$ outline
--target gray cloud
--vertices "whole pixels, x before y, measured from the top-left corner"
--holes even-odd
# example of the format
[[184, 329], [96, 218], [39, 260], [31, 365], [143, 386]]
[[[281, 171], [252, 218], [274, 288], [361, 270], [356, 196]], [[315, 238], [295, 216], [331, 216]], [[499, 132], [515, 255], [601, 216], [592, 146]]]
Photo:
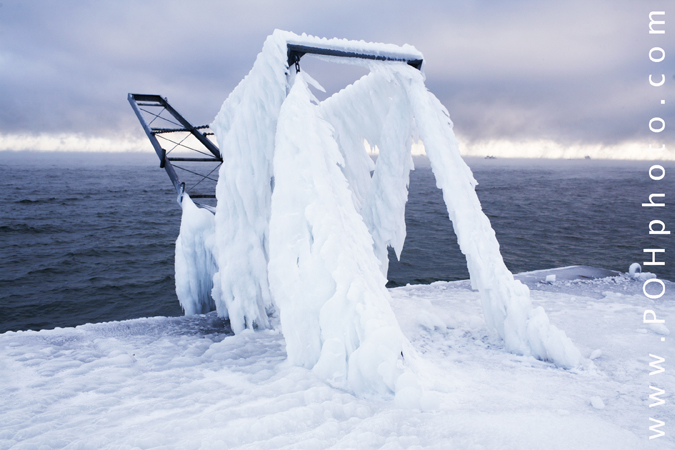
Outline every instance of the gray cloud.
[[[488, 139], [551, 139], [564, 143], [618, 143], [625, 140], [651, 138], [646, 122], [656, 114], [672, 122], [674, 107], [675, 44], [672, 38], [675, 10], [669, 2], [594, 1], [538, 2], [531, 0], [503, 2], [483, 1], [370, 2], [342, 1], [323, 2], [295, 1], [208, 2], [60, 1], [4, 1], [0, 13], [0, 133], [69, 132], [108, 136], [141, 132], [125, 99], [128, 92], [161, 93], [196, 123], [210, 122], [224, 99], [249, 70], [267, 35], [277, 28], [323, 36], [414, 45], [425, 54], [428, 86], [449, 109], [457, 132], [470, 141]], [[359, 70], [326, 70], [318, 66], [311, 73], [328, 88], [335, 89], [360, 75]], [[647, 34], [648, 11], [667, 10], [668, 35], [658, 36]], [[648, 60], [648, 49], [657, 44], [666, 50], [666, 60], [658, 65]], [[647, 84], [648, 73], [667, 74], [666, 86], [656, 89]], [[669, 127], [659, 138], [673, 140]]]

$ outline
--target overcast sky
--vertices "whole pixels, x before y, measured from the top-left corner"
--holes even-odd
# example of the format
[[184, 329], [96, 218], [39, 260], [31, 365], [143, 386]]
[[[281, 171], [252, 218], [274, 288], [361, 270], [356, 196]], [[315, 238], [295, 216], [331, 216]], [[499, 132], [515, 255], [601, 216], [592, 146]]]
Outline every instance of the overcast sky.
[[[550, 139], [563, 144], [614, 144], [653, 138], [670, 142], [675, 121], [675, 4], [671, 1], [429, 1], [422, 2], [380, 1], [274, 1], [218, 2], [136, 1], [0, 0], [0, 134], [79, 133], [88, 136], [143, 136], [126, 98], [128, 92], [162, 94], [194, 123], [209, 123], [229, 93], [250, 69], [266, 37], [276, 28], [319, 36], [413, 45], [425, 55], [427, 85], [450, 111], [457, 134], [467, 141], [495, 140]], [[318, 66], [308, 73], [333, 90], [359, 76], [359, 71], [332, 71]], [[667, 35], [648, 35], [648, 12], [654, 10], [666, 10]], [[670, 126], [657, 137], [648, 130], [648, 120], [655, 116], [663, 117]], [[654, 46], [665, 48], [667, 58], [661, 63], [650, 62], [648, 52]], [[651, 72], [657, 80], [663, 72], [668, 80], [660, 89], [649, 86], [647, 77]]]

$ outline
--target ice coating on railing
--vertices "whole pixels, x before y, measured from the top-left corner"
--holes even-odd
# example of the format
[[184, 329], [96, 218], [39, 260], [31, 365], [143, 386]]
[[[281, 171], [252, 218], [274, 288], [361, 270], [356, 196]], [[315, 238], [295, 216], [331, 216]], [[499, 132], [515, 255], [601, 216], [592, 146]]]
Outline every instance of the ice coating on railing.
[[416, 59], [423, 60], [423, 55], [415, 47], [407, 44], [400, 46], [393, 44], [358, 41], [335, 38], [327, 39], [304, 34], [299, 36], [292, 33], [282, 32], [275, 30], [275, 35], [283, 33], [285, 39], [288, 44], [294, 44], [304, 46], [310, 46], [325, 49], [331, 49], [340, 51], [366, 54], [399, 59]]

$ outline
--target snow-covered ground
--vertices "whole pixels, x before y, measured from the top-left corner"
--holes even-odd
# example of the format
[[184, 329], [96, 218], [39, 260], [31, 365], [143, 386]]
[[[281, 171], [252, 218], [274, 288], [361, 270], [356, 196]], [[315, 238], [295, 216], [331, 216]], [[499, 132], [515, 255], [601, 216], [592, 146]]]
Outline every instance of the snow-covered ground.
[[[330, 386], [310, 370], [287, 364], [283, 334], [274, 330], [230, 334], [214, 313], [176, 318], [160, 317], [80, 326], [73, 328], [0, 334], [0, 448], [69, 448], [292, 449], [356, 448], [413, 449], [667, 449], [675, 444], [673, 393], [675, 373], [670, 364], [675, 354], [667, 328], [642, 324], [644, 310], [654, 310], [667, 327], [675, 320], [674, 296], [670, 292], [658, 300], [650, 300], [641, 293], [642, 283], [624, 276], [586, 281], [562, 281], [534, 286], [531, 297], [535, 306], [544, 306], [552, 322], [567, 332], [587, 360], [583, 369], [567, 371], [533, 358], [506, 353], [503, 341], [488, 332], [481, 312], [479, 294], [470, 290], [468, 282], [444, 282], [391, 289], [392, 307], [404, 333], [426, 362], [419, 379], [436, 399], [423, 410], [401, 408], [393, 398], [374, 397], [364, 398]], [[650, 384], [666, 390], [665, 405], [649, 408]], [[650, 441], [650, 416], [665, 422], [665, 436]], [[665, 372], [650, 376], [650, 353], [666, 358]]]

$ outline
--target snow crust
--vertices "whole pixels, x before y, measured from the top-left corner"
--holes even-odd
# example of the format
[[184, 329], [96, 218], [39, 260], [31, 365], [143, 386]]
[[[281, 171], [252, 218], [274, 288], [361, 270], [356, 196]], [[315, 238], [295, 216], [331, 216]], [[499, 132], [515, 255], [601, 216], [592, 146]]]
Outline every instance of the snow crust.
[[[504, 343], [489, 331], [482, 316], [479, 293], [471, 291], [468, 282], [439, 282], [426, 286], [410, 286], [390, 290], [391, 306], [407, 340], [428, 364], [420, 383], [439, 398], [434, 410], [404, 407], [379, 396], [358, 396], [328, 383], [311, 370], [287, 364], [285, 336], [274, 330], [229, 334], [214, 314], [170, 318], [160, 317], [79, 326], [75, 328], [3, 333], [0, 337], [0, 448], [289, 449], [376, 449], [555, 449], [671, 449], [675, 443], [673, 433], [649, 441], [650, 416], [672, 424], [675, 418], [667, 396], [665, 405], [649, 409], [650, 384], [666, 390], [675, 383], [675, 372], [668, 370], [650, 378], [650, 353], [670, 360], [675, 356], [673, 344], [641, 323], [644, 309], [652, 310], [669, 325], [675, 317], [674, 286], [667, 281], [667, 294], [659, 301], [647, 299], [641, 292], [642, 283], [627, 276], [601, 280], [553, 283], [564, 292], [532, 291], [533, 302], [545, 306], [551, 318], [565, 328], [585, 356], [595, 352], [597, 356], [584, 370], [560, 370], [533, 358], [504, 352]], [[601, 400], [605, 409], [596, 409], [591, 402], [594, 397]]]
[[[414, 48], [323, 39], [276, 30], [266, 41], [252, 69], [224, 103], [212, 126], [224, 155], [216, 192], [218, 202], [213, 223], [207, 220], [181, 228], [181, 261], [177, 261], [177, 290], [186, 313], [205, 312], [211, 304], [204, 294], [212, 275], [212, 299], [219, 316], [229, 318], [233, 331], [273, 328], [269, 318], [279, 314], [290, 363], [312, 369], [330, 382], [358, 393], [396, 394], [398, 402], [420, 404], [427, 402], [417, 380], [419, 360], [405, 338], [389, 305], [389, 294], [385, 288], [389, 246], [400, 256], [406, 235], [405, 214], [413, 142], [422, 138], [462, 251], [466, 255], [473, 288], [479, 290], [487, 327], [504, 339], [506, 350], [522, 355], [530, 355], [568, 369], [580, 366], [583, 357], [566, 334], [550, 323], [544, 309], [532, 307], [527, 286], [515, 280], [502, 261], [496, 237], [476, 195], [474, 178], [460, 155], [447, 111], [425, 87], [423, 73], [402, 62], [382, 62], [347, 59], [348, 63], [367, 64], [371, 73], [321, 103], [312, 95], [309, 86], [322, 90], [320, 84], [306, 73], [287, 68], [287, 42], [382, 54], [405, 54], [423, 58]], [[365, 143], [378, 149], [379, 156], [375, 165], [368, 156]], [[194, 261], [212, 256], [215, 265], [198, 266]], [[196, 251], [194, 235], [212, 247]], [[195, 278], [195, 287], [186, 282], [188, 275]]]

